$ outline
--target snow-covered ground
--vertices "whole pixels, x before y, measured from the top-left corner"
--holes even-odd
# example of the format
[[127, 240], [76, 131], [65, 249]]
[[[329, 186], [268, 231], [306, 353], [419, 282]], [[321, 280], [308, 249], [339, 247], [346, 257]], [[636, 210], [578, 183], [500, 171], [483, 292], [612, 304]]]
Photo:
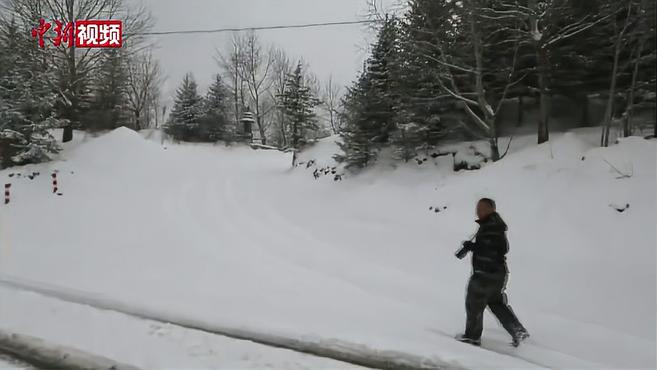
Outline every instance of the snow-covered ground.
[[[98, 310], [90, 307], [58, 301], [27, 292], [20, 292], [0, 287], [0, 296], [7, 299], [0, 300], [0, 314], [2, 318], [2, 326], [9, 326], [18, 333], [33, 335], [61, 346], [71, 347], [145, 369], [327, 369], [360, 369], [355, 366], [281, 349], [273, 348], [245, 341], [240, 341], [135, 318], [112, 312]], [[12, 367], [4, 367], [0, 359], [0, 370], [6, 370]]]
[[22, 364], [6, 356], [4, 356], [0, 354], [0, 369], [3, 370], [34, 370], [30, 367]]
[[[69, 144], [58, 162], [1, 171], [0, 178], [12, 183], [12, 203], [0, 207], [0, 273], [111, 298], [155, 312], [184, 316], [223, 326], [245, 328], [299, 338], [323, 338], [362, 344], [373, 349], [398, 351], [474, 368], [655, 368], [656, 322], [656, 142], [631, 137], [607, 149], [595, 148], [598, 131], [584, 130], [554, 136], [550, 144], [535, 146], [533, 137], [516, 138], [508, 157], [479, 171], [452, 173], [452, 157], [431, 158], [421, 166], [384, 161], [361, 175], [334, 182], [332, 175], [313, 180], [314, 168], [334, 165], [330, 158], [337, 150], [333, 139], [322, 141], [302, 155], [302, 162], [315, 159], [315, 167], [290, 169], [290, 154], [210, 145], [163, 145], [158, 137], [145, 138], [124, 128], [105, 135]], [[0, 327], [42, 337], [145, 368], [263, 368], [267, 362], [284, 369], [291, 363], [310, 368], [337, 367], [337, 363], [235, 342], [154, 324], [7, 289], [0, 289]], [[519, 349], [509, 348], [506, 334], [489, 315], [485, 323], [484, 350], [454, 342], [451, 336], [463, 330], [465, 285], [471, 268], [452, 254], [476, 229], [473, 219], [475, 201], [482, 196], [493, 196], [510, 227], [510, 297], [514, 309], [533, 337]], [[50, 172], [58, 170], [60, 197], [51, 193]], [[24, 175], [40, 172], [32, 181]], [[631, 207], [621, 213], [614, 208]]]

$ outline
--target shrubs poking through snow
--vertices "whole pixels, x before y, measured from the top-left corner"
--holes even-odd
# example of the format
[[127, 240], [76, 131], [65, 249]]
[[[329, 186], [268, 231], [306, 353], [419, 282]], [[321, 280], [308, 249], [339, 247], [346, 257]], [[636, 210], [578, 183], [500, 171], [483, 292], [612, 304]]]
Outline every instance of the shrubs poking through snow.
[[483, 153], [479, 151], [475, 145], [471, 145], [460, 149], [454, 153], [454, 171], [457, 172], [463, 170], [476, 170], [481, 169], [482, 165], [488, 162], [489, 158]]
[[620, 213], [624, 213], [626, 211], [630, 208], [630, 204], [628, 203], [622, 206], [613, 203], [609, 205], [609, 206], [615, 210]]
[[316, 160], [310, 160], [307, 162], [299, 162], [296, 167], [305, 165], [305, 169], [309, 169], [313, 168], [313, 176], [315, 180], [319, 180], [321, 177], [326, 176], [333, 175], [333, 179], [335, 182], [342, 181], [344, 174], [338, 174], [338, 167], [334, 166], [316, 167]]
[[430, 208], [429, 206], [429, 211], [436, 213], [436, 214], [439, 213], [446, 211], [448, 208], [445, 206], [431, 206]]

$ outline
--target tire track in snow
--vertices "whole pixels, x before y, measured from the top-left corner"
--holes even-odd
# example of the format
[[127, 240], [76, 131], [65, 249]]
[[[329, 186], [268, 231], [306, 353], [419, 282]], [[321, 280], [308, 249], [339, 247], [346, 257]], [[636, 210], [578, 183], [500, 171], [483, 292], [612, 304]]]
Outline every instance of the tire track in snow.
[[249, 341], [273, 347], [286, 349], [315, 356], [327, 358], [369, 368], [389, 370], [418, 370], [423, 369], [446, 370], [468, 370], [457, 363], [446, 362], [436, 358], [430, 358], [392, 350], [376, 350], [363, 345], [332, 339], [317, 339], [295, 338], [280, 335], [264, 333], [248, 329], [222, 326], [208, 323], [193, 319], [160, 312], [145, 308], [138, 308], [120, 301], [44, 284], [39, 284], [0, 275], [0, 284], [16, 290], [27, 291], [67, 302], [84, 305], [107, 311], [111, 311], [142, 319], [162, 323], [230, 338]]
[[[354, 260], [343, 251], [338, 249], [331, 244], [315, 237], [305, 230], [279, 214], [270, 207], [261, 206], [257, 215], [260, 219], [258, 223], [259, 229], [248, 235], [253, 236], [260, 234], [265, 235], [258, 238], [263, 241], [262, 245], [274, 245], [279, 248], [267, 250], [267, 252], [277, 254], [281, 260], [294, 264], [316, 274], [320, 274], [335, 281], [348, 284], [369, 295], [373, 295], [374, 292], [363, 284], [347, 278], [343, 275], [326, 269], [326, 263], [318, 263], [314, 260], [305, 260], [306, 264], [298, 261], [299, 255], [308, 255], [308, 248], [300, 249], [295, 246], [299, 244], [315, 249], [333, 253], [332, 257], [340, 262]], [[233, 204], [233, 209], [247, 219], [250, 215], [245, 214], [242, 207], [236, 206], [232, 182], [228, 180], [227, 184], [230, 194], [225, 198]], [[377, 292], [378, 297], [401, 304], [407, 304], [405, 300], [401, 300], [396, 297]], [[282, 234], [281, 230], [285, 230], [285, 235], [291, 241], [287, 243], [272, 238], [267, 235]], [[370, 264], [369, 271], [379, 267]], [[251, 196], [245, 202], [254, 203]], [[362, 259], [359, 263], [368, 263], [367, 259]], [[254, 194], [253, 190], [245, 193]], [[336, 253], [340, 258], [335, 258]], [[251, 209], [256, 208], [251, 205]]]
[[[276, 254], [283, 260], [310, 271], [316, 275], [321, 275], [334, 281], [354, 287], [367, 296], [374, 297], [380, 302], [388, 302], [413, 312], [411, 316], [418, 317], [422, 316], [431, 317], [434, 313], [435, 306], [423, 298], [430, 295], [435, 284], [430, 284], [414, 275], [410, 276], [403, 270], [391, 265], [382, 266], [372, 262], [365, 256], [358, 259], [359, 266], [357, 270], [349, 263], [354, 261], [354, 257], [338, 246], [316, 237], [310, 232], [295, 224], [290, 218], [280, 215], [277, 208], [272, 207], [272, 203], [258, 204], [253, 195], [257, 193], [253, 187], [253, 183], [246, 181], [239, 186], [241, 197], [234, 190], [233, 180], [229, 178], [226, 182], [226, 201], [231, 203], [234, 210], [244, 219], [250, 218], [251, 222], [258, 225], [258, 229], [248, 234], [253, 237], [257, 234], [262, 234], [263, 245], [279, 246], [266, 251], [271, 255]], [[369, 277], [365, 279], [358, 273], [364, 270], [371, 273], [376, 272], [375, 276], [385, 277], [385, 280]], [[276, 239], [276, 235], [283, 235], [291, 242], [285, 243]], [[406, 294], [400, 295], [394, 292], [408, 292], [412, 290], [418, 293], [411, 295]], [[258, 209], [253, 214], [244, 212], [244, 209]], [[314, 260], [315, 255], [321, 255], [321, 261]], [[301, 244], [303, 248], [296, 247]], [[258, 222], [253, 221], [256, 217]]]

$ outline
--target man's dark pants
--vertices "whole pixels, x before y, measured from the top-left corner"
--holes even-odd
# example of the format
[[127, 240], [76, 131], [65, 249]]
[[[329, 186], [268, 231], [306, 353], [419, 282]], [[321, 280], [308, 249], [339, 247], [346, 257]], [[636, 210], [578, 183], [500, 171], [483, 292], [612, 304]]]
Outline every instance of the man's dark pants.
[[503, 326], [512, 336], [516, 335], [518, 331], [524, 329], [511, 308], [507, 302], [507, 297], [505, 291], [507, 276], [506, 272], [492, 274], [475, 272], [472, 276], [468, 285], [466, 301], [466, 310], [467, 316], [465, 337], [479, 341], [481, 337], [483, 329], [483, 320], [485, 308], [488, 306]]

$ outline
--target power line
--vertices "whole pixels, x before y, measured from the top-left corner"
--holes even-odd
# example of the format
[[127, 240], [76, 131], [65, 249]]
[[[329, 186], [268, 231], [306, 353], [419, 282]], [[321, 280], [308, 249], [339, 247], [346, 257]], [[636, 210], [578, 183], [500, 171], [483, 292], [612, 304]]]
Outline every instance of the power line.
[[204, 34], [215, 33], [232, 32], [249, 31], [285, 29], [315, 28], [320, 27], [325, 27], [345, 25], [368, 24], [379, 22], [378, 20], [363, 20], [359, 21], [344, 21], [334, 22], [314, 23], [290, 25], [277, 25], [271, 26], [249, 27], [227, 28], [196, 30], [163, 31], [158, 31], [134, 33], [138, 35], [145, 35], [149, 36], [162, 35], [185, 34], [197, 34], [206, 33]]

